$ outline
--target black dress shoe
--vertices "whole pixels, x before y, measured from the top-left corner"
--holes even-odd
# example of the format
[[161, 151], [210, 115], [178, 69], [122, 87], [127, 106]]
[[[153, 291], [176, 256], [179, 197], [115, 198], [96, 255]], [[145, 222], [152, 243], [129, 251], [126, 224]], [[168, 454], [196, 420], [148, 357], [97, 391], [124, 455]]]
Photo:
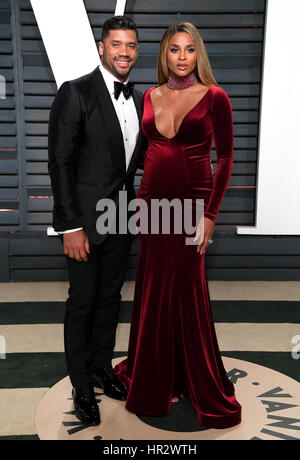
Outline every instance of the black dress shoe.
[[112, 366], [107, 366], [103, 368], [97, 368], [97, 370], [94, 370], [93, 377], [93, 385], [98, 388], [104, 389], [104, 394], [114, 399], [125, 401], [127, 397], [127, 390], [123, 385], [117, 378], [114, 373]]
[[72, 389], [72, 396], [74, 404], [76, 417], [84, 423], [88, 425], [93, 425], [93, 426], [101, 424], [99, 408], [96, 401], [94, 392], [92, 388], [80, 388], [76, 387]]

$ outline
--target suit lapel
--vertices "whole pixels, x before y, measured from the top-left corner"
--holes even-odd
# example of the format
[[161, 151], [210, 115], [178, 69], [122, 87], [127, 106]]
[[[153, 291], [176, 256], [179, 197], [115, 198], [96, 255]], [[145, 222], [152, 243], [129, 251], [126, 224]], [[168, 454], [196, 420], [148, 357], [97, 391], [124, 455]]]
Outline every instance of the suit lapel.
[[142, 144], [143, 136], [141, 128], [142, 116], [143, 116], [142, 109], [142, 98], [136, 90], [134, 88], [133, 93], [133, 97], [134, 103], [136, 108], [139, 121], [140, 128], [135, 148], [132, 155], [127, 171], [127, 175], [131, 175], [130, 174], [135, 168], [139, 157], [140, 151]]
[[125, 151], [122, 132], [117, 115], [111, 100], [111, 97], [98, 66], [92, 73], [92, 81], [94, 85], [97, 96], [98, 103], [107, 132], [112, 161], [116, 169], [122, 174], [126, 174], [126, 166]]

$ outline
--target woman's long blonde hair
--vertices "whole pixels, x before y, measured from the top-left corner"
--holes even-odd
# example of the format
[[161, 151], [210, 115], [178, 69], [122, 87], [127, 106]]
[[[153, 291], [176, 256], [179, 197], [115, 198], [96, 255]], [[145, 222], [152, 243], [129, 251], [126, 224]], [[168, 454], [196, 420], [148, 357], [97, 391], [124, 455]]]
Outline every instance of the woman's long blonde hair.
[[219, 86], [213, 75], [203, 40], [194, 24], [184, 22], [172, 25], [166, 30], [160, 45], [160, 49], [158, 57], [158, 78], [159, 86], [167, 82], [169, 77], [169, 71], [167, 63], [167, 51], [170, 38], [177, 33], [181, 32], [188, 33], [191, 37], [195, 45], [197, 59], [197, 63], [195, 71], [198, 81], [205, 85], [209, 85], [213, 84]]

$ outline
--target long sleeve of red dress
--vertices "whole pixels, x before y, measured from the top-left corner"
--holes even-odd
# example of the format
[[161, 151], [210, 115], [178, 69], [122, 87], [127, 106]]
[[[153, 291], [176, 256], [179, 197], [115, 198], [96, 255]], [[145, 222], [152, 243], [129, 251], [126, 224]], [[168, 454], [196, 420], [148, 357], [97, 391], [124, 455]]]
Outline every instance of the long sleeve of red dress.
[[234, 141], [232, 108], [231, 103], [225, 91], [220, 88], [217, 88], [213, 93], [211, 104], [211, 108], [213, 128], [213, 135], [215, 144], [217, 159], [217, 168], [214, 178], [213, 189], [205, 211], [204, 216], [209, 218], [215, 222], [222, 200], [224, 196], [231, 176], [233, 164], [233, 145]]

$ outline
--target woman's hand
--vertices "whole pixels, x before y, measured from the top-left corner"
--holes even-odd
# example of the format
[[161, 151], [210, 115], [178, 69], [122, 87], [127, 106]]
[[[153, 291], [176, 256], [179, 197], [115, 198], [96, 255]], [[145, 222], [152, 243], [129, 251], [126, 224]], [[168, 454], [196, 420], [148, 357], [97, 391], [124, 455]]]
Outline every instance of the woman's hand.
[[[204, 236], [201, 238], [200, 243], [197, 247], [197, 252], [201, 255], [205, 252], [210, 243], [209, 242], [211, 239], [214, 231], [215, 225], [214, 221], [206, 217], [204, 217], [204, 223], [203, 221], [204, 231]], [[197, 229], [196, 235], [194, 240], [198, 239], [201, 235], [201, 224], [200, 224]]]

